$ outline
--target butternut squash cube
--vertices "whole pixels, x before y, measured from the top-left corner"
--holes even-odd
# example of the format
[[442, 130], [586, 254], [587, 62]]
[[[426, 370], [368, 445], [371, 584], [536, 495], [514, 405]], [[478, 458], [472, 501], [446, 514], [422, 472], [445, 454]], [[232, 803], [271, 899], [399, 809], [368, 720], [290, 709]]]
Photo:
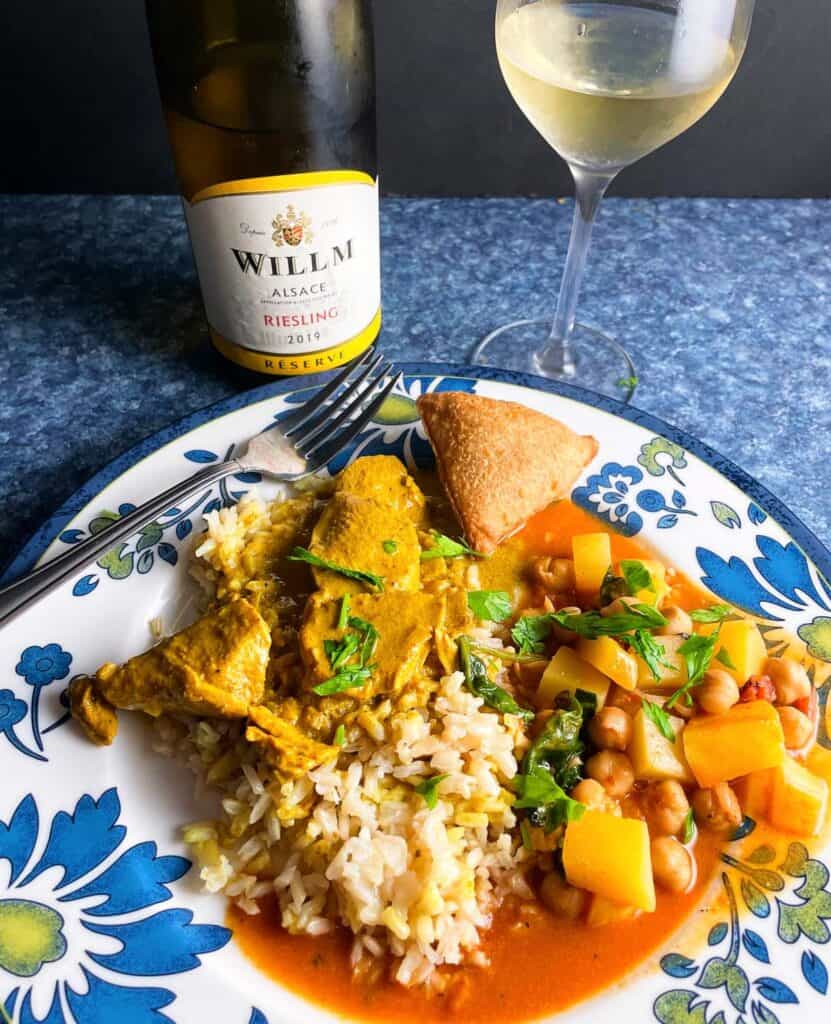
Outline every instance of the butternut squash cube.
[[[755, 623], [746, 619], [727, 621], [721, 624], [718, 643], [715, 651], [715, 655], [724, 650], [735, 669], [714, 660], [714, 667], [724, 668], [733, 676], [740, 687], [752, 676], [757, 676], [762, 673], [767, 656], [766, 648], [761, 634]], [[714, 624], [705, 624], [698, 630], [708, 636], [718, 627]]]
[[637, 685], [643, 690], [660, 692], [673, 691], [687, 681], [688, 675], [685, 657], [678, 652], [686, 638], [680, 635], [656, 636], [656, 641], [663, 645], [665, 652], [662, 656], [662, 660], [666, 662], [668, 666], [658, 665], [660, 679], [656, 680], [646, 662], [640, 656], [635, 656], [638, 672]]
[[770, 804], [769, 820], [776, 828], [805, 837], [818, 835], [823, 829], [827, 813], [829, 790], [828, 782], [813, 774], [807, 767], [787, 756], [781, 766], [776, 769]]
[[682, 734], [685, 754], [698, 784], [704, 788], [710, 788], [718, 784], [757, 771], [780, 766], [786, 758], [783, 732], [776, 710], [769, 702], [758, 700], [753, 702], [734, 705], [726, 714], [695, 717], [686, 726]]
[[675, 780], [682, 783], [693, 784], [694, 778], [685, 756], [680, 734], [684, 726], [683, 720], [673, 716], [669, 718], [676, 735], [675, 743], [668, 740], [641, 708], [634, 717], [632, 738], [627, 751], [637, 780], [652, 781]]
[[778, 769], [773, 768], [752, 772], [740, 779], [737, 784], [736, 791], [740, 804], [744, 812], [755, 819], [768, 819], [774, 782]]
[[587, 924], [591, 927], [599, 927], [631, 920], [640, 915], [641, 911], [635, 907], [617, 904], [599, 895], [593, 895], [591, 901], [587, 917]]
[[621, 818], [609, 813], [587, 810], [579, 820], [571, 822], [566, 828], [563, 852], [563, 864], [567, 880], [573, 885], [587, 890], [617, 904], [652, 912], [656, 906], [648, 828], [643, 820]]
[[612, 565], [610, 536], [606, 533], [576, 534], [572, 539], [572, 548], [574, 564], [575, 584], [578, 593], [594, 595], [598, 594], [605, 575]]
[[828, 782], [831, 783], [831, 750], [816, 743], [810, 751], [806, 759], [806, 764], [809, 770], [814, 774]]
[[538, 706], [542, 708], [552, 708], [556, 697], [565, 690], [574, 694], [578, 689], [595, 694], [598, 710], [604, 706], [611, 683], [610, 679], [576, 654], [571, 647], [561, 646], [549, 663], [541, 679], [535, 699]]
[[599, 637], [595, 639], [581, 638], [576, 645], [576, 651], [581, 658], [626, 690], [633, 690], [637, 687], [638, 667], [635, 657], [623, 648], [617, 641], [610, 637]]

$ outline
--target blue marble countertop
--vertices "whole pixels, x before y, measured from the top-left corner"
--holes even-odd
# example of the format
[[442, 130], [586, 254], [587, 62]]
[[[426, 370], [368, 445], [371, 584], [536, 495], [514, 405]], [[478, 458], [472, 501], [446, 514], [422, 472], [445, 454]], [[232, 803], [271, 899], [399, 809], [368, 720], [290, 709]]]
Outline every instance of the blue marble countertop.
[[[831, 540], [831, 504], [823, 498], [831, 427], [831, 201], [606, 200], [597, 226], [580, 311], [581, 319], [615, 334], [634, 356], [642, 380], [634, 404], [685, 429], [738, 463], [782, 499], [827, 545]], [[0, 220], [6, 256], [0, 269], [0, 494], [0, 563], [5, 563], [38, 525], [88, 477], [126, 447], [195, 410], [256, 383], [242, 378], [209, 347], [180, 204], [170, 197], [0, 197]], [[571, 201], [508, 199], [388, 199], [382, 205], [384, 314], [383, 348], [395, 360], [463, 362], [473, 341], [506, 320], [550, 313], [558, 287], [572, 213]]]

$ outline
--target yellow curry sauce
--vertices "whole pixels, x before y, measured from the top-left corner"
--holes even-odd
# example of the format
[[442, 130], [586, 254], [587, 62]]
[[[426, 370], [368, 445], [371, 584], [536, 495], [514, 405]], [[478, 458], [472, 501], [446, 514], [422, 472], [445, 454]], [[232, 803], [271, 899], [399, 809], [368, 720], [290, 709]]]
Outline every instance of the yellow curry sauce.
[[[279, 910], [273, 902], [264, 903], [262, 913], [251, 917], [232, 907], [228, 922], [242, 951], [262, 970], [289, 989], [340, 1014], [356, 1019], [437, 1022], [451, 1017], [469, 1024], [524, 1021], [559, 1011], [608, 987], [661, 947], [699, 903], [715, 869], [723, 840], [701, 831], [694, 847], [697, 871], [695, 887], [683, 894], [658, 893], [657, 910], [630, 920], [598, 927], [557, 917], [540, 904], [508, 904], [496, 914], [493, 926], [484, 936], [482, 947], [490, 962], [487, 968], [442, 969], [455, 979], [440, 996], [421, 988], [405, 988], [382, 977], [365, 982], [355, 978], [348, 960], [352, 937], [345, 929], [319, 938], [290, 934], [281, 927]], [[479, 564], [481, 587], [512, 589], [518, 568], [536, 554], [570, 558], [572, 536], [602, 530], [610, 534], [613, 559], [655, 557], [644, 543], [621, 536], [567, 500], [549, 507], [531, 520], [520, 534], [502, 546], [490, 560]], [[686, 608], [702, 606], [703, 593], [679, 573], [673, 579], [672, 602]]]

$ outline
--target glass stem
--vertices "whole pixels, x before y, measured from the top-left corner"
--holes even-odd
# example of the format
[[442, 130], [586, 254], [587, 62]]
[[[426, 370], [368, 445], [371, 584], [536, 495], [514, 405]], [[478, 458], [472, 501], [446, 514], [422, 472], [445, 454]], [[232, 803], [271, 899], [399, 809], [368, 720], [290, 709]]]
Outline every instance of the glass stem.
[[609, 185], [616, 175], [617, 171], [603, 173], [589, 171], [582, 168], [570, 167], [575, 183], [575, 209], [566, 262], [559, 295], [557, 308], [547, 345], [536, 356], [536, 361], [541, 372], [556, 376], [573, 376], [577, 368], [568, 342], [574, 323], [577, 304], [584, 274], [593, 226], [600, 203]]

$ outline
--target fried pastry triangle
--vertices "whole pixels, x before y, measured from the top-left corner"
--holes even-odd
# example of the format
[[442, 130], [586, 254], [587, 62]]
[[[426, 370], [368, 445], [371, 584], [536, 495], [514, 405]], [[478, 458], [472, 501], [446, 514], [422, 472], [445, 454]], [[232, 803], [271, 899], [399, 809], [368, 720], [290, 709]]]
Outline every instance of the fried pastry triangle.
[[436, 456], [439, 475], [467, 539], [473, 548], [487, 554], [524, 524], [532, 515], [557, 499], [567, 496], [580, 471], [594, 458], [599, 446], [592, 436], [580, 436], [555, 419], [517, 403], [460, 392], [426, 393], [416, 402]]

